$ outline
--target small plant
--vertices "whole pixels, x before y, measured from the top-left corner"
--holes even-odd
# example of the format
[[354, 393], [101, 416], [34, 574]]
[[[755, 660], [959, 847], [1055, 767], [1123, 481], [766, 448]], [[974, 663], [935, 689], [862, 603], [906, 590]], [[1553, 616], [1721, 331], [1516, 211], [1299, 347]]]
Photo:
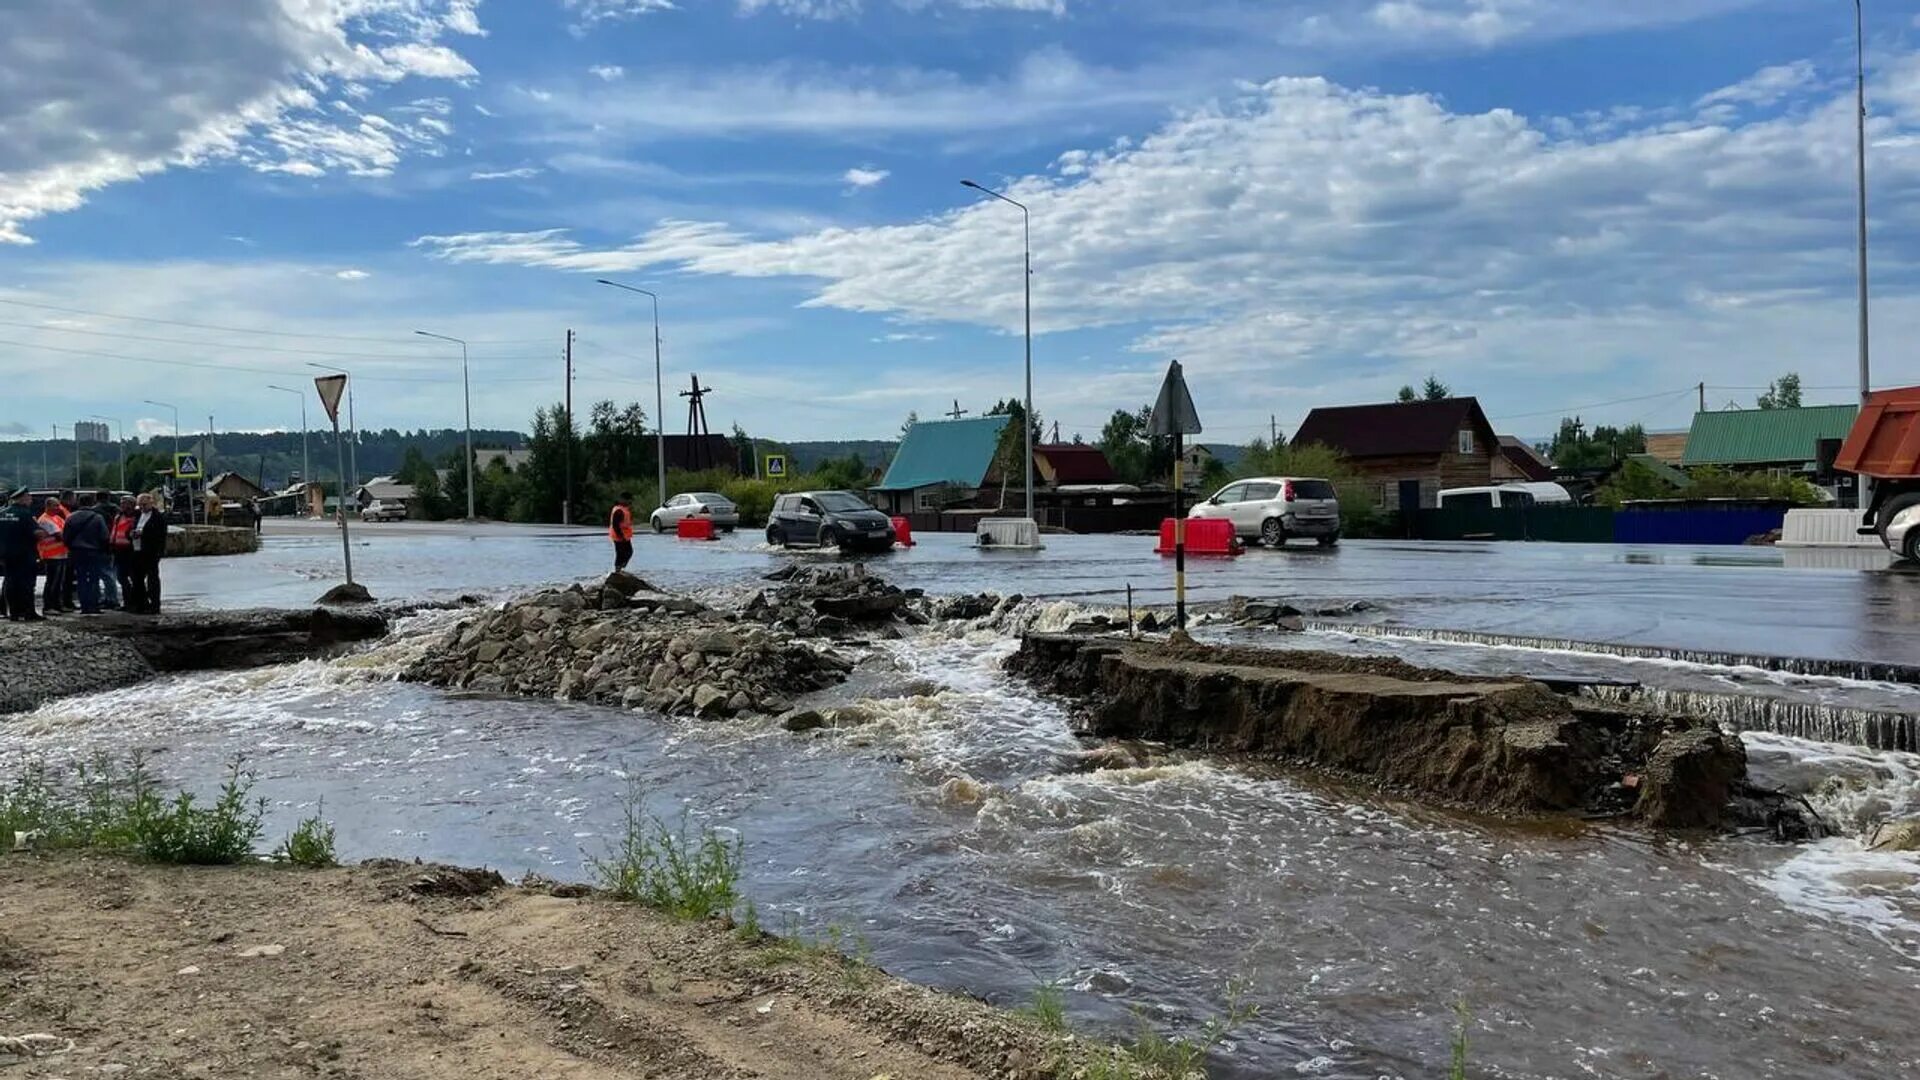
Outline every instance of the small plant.
[[860, 994], [872, 988], [878, 970], [871, 963], [872, 947], [863, 935], [851, 933], [837, 923], [828, 926], [824, 940], [813, 943], [814, 951], [834, 963], [846, 989]]
[[275, 858], [292, 866], [313, 869], [327, 868], [337, 865], [334, 827], [323, 819], [324, 802], [316, 808], [316, 814], [300, 821], [275, 853]]
[[37, 762], [28, 765], [0, 794], [0, 846], [11, 846], [16, 833], [37, 833], [50, 842], [56, 833], [64, 831], [55, 795], [43, 764]]
[[229, 777], [211, 806], [196, 806], [193, 793], [181, 791], [169, 802], [161, 798], [150, 783], [138, 778], [129, 784], [126, 817], [133, 850], [156, 862], [190, 865], [230, 865], [249, 859], [264, 833], [265, 799], [250, 799], [257, 777], [236, 759], [229, 767]]
[[751, 898], [744, 900], [735, 928], [736, 935], [743, 941], [751, 944], [759, 942], [764, 935], [759, 920], [757, 907]]
[[742, 844], [737, 835], [730, 842], [715, 829], [703, 825], [695, 834], [684, 814], [677, 828], [671, 828], [644, 808], [643, 789], [631, 782], [622, 799], [623, 829], [619, 839], [609, 846], [605, 856], [589, 856], [586, 863], [599, 879], [602, 888], [617, 899], [640, 903], [680, 918], [703, 919], [732, 912], [741, 898], [738, 887], [742, 866]]
[[1136, 1013], [1138, 1029], [1134, 1042], [1128, 1047], [1109, 1046], [1095, 1052], [1087, 1061], [1084, 1074], [1087, 1080], [1182, 1080], [1195, 1075], [1204, 1076], [1207, 1056], [1222, 1045], [1234, 1030], [1259, 1015], [1259, 1007], [1243, 1000], [1248, 984], [1236, 978], [1227, 984], [1226, 1013], [1208, 1020], [1197, 1038], [1169, 1038], [1154, 1030], [1143, 1015]]
[[1065, 1033], [1068, 1028], [1065, 1012], [1065, 997], [1063, 989], [1057, 981], [1049, 981], [1037, 985], [1032, 992], [1029, 1004], [1018, 1011], [1035, 1021], [1042, 1029], [1055, 1034]]
[[1450, 1080], [1467, 1080], [1468, 1050], [1468, 1029], [1472, 1014], [1464, 999], [1455, 1003], [1455, 1010], [1457, 1021], [1451, 1044], [1451, 1064], [1448, 1076]]

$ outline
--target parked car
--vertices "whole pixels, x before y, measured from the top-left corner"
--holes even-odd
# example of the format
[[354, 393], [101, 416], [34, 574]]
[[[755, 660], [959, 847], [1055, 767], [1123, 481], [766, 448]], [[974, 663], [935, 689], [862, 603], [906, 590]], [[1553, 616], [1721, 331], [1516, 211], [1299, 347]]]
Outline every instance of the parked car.
[[1297, 537], [1311, 537], [1324, 547], [1337, 545], [1342, 528], [1335, 487], [1326, 479], [1297, 477], [1261, 477], [1233, 482], [1190, 510], [1190, 519], [1225, 519], [1233, 521], [1236, 535], [1244, 539], [1255, 539], [1276, 548]]
[[716, 529], [730, 533], [737, 528], [739, 521], [738, 507], [723, 495], [711, 492], [691, 492], [674, 496], [650, 515], [650, 523], [657, 534], [677, 527], [679, 521], [692, 517], [706, 517], [711, 519]]
[[1500, 485], [1469, 487], [1443, 490], [1438, 493], [1438, 505], [1443, 508], [1469, 506], [1500, 508], [1537, 505], [1571, 505], [1574, 501], [1569, 492], [1559, 484], [1548, 482], [1517, 482]]
[[838, 546], [843, 550], [865, 549], [879, 551], [890, 550], [896, 538], [891, 519], [854, 494], [844, 491], [817, 491], [781, 495], [775, 499], [767, 530], [768, 543], [775, 546], [812, 545], [820, 547]]
[[403, 521], [409, 516], [405, 502], [393, 500], [372, 499], [360, 512], [364, 522]]

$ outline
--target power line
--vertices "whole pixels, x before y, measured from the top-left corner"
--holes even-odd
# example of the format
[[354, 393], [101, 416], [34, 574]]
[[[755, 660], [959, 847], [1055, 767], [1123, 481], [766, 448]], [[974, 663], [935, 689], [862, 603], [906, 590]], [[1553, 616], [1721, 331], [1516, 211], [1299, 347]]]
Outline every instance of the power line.
[[[134, 316], [61, 306], [0, 296], [1, 304], [79, 315], [223, 332], [282, 337], [346, 341], [392, 345], [405, 341], [405, 335], [372, 337], [328, 334], [225, 326], [140, 316]], [[468, 345], [515, 345], [544, 344], [546, 339], [515, 339], [511, 340], [470, 341]]]
[[[285, 369], [258, 367], [202, 361], [172, 360], [40, 344], [31, 344], [0, 339], [0, 345], [131, 362], [209, 370], [232, 371], [285, 377], [299, 372]], [[451, 377], [411, 376], [355, 376], [361, 381], [374, 382], [438, 383], [451, 382]], [[474, 380], [491, 384], [539, 382], [547, 381], [539, 378]]]
[[1551, 415], [1567, 416], [1587, 410], [1628, 403], [1673, 397], [1686, 393], [1692, 393], [1698, 388], [1694, 385], [1689, 385], [1680, 389], [1657, 393], [1623, 398], [1600, 402], [1520, 414], [1506, 414], [1491, 419], [1504, 421]]
[[[143, 342], [239, 351], [279, 353], [322, 357], [406, 361], [410, 362], [425, 359], [421, 354], [406, 355], [324, 350], [315, 350], [266, 345], [240, 345], [217, 342], [123, 334], [105, 331], [0, 320], [0, 325], [42, 332], [77, 334]], [[490, 360], [529, 360], [542, 358], [531, 354], [481, 357]]]

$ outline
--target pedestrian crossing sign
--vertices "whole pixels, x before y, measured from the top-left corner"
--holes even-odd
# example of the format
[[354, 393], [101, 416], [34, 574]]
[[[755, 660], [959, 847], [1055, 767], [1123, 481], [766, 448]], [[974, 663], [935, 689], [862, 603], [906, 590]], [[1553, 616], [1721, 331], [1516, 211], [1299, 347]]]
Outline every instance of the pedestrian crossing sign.
[[202, 468], [196, 453], [176, 453], [174, 475], [180, 479], [202, 479]]
[[784, 479], [787, 475], [787, 457], [783, 454], [770, 454], [765, 457], [765, 476], [769, 479]]

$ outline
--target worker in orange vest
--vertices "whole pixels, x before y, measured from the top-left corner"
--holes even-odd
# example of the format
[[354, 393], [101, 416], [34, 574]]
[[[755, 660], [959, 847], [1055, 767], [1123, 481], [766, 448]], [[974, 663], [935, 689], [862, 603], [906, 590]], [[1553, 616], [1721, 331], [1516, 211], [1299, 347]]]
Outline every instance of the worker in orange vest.
[[66, 584], [68, 576], [68, 551], [62, 536], [66, 515], [65, 510], [57, 498], [49, 497], [45, 502], [42, 513], [38, 518], [38, 552], [45, 580], [42, 595], [42, 613], [48, 615], [76, 610], [74, 606], [66, 601]]
[[610, 514], [608, 533], [614, 549], [614, 565], [616, 572], [625, 569], [633, 555], [632, 540], [634, 533], [632, 514], [632, 494], [622, 491]]

